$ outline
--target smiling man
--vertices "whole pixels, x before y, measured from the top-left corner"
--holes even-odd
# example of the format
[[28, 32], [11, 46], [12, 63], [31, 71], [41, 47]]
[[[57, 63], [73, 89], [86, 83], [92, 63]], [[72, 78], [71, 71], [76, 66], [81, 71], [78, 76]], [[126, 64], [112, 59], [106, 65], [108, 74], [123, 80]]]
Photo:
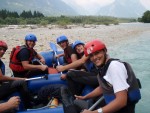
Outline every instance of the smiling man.
[[32, 60], [35, 58], [39, 59], [39, 61], [43, 64], [45, 64], [45, 59], [33, 49], [36, 44], [37, 38], [34, 34], [29, 34], [25, 36], [25, 45], [19, 46], [18, 46], [12, 50], [10, 58], [10, 65], [9, 65], [12, 70], [15, 77], [27, 77], [29, 78], [34, 75], [47, 74], [48, 72], [48, 67], [45, 65], [36, 65], [32, 64]]
[[76, 96], [77, 99], [87, 99], [99, 96], [102, 94], [103, 94], [106, 104], [105, 106], [93, 111], [85, 110], [84, 109], [83, 113], [135, 113], [135, 106], [141, 97], [138, 84], [135, 76], [133, 72], [132, 74], [132, 70], [131, 67], [124, 63], [119, 60], [110, 58], [107, 53], [107, 49], [104, 43], [99, 40], [95, 40], [88, 42], [85, 46], [85, 51], [84, 49], [85, 56], [89, 56], [90, 60], [97, 66], [97, 68], [99, 71], [98, 79], [99, 83], [99, 87], [98, 87], [90, 93], [84, 96]]

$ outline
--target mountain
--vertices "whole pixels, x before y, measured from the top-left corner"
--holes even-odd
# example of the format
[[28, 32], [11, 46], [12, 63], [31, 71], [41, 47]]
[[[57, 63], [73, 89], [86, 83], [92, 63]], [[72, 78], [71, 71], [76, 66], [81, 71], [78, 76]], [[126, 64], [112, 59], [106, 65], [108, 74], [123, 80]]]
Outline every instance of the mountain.
[[11, 11], [18, 11], [16, 12], [20, 13], [24, 10], [27, 11], [31, 10], [32, 11], [38, 11], [42, 13], [47, 16], [54, 16], [67, 15], [69, 16], [74, 15], [78, 15], [78, 13], [72, 8], [64, 2], [61, 0], [0, 0], [1, 4], [0, 2], [0, 9], [5, 9]]
[[81, 15], [85, 12], [85, 9], [84, 9], [80, 6], [77, 4], [76, 3], [74, 0], [61, 0], [63, 1], [70, 6], [75, 10]]
[[88, 15], [89, 13], [88, 7], [84, 8], [86, 7], [83, 7], [75, 2], [75, 0], [61, 0], [63, 1], [71, 7], [77, 12], [78, 12], [79, 15]]
[[16, 11], [20, 14], [23, 10], [27, 11], [31, 10], [32, 11], [38, 11], [42, 13], [46, 16], [57, 16], [64, 15], [68, 16], [85, 15], [100, 15], [105, 16], [124, 17], [129, 18], [133, 17], [134, 18], [141, 17], [143, 13], [144, 12], [146, 11], [145, 7], [141, 4], [140, 0], [116, 0], [112, 3], [104, 7], [102, 7], [98, 4], [93, 4], [85, 6], [86, 5], [82, 6], [81, 4], [76, 4], [78, 3], [74, 1], [76, 0], [0, 0], [0, 9], [5, 9], [11, 11]]
[[97, 14], [100, 15], [111, 16], [118, 17], [133, 18], [141, 17], [143, 13], [144, 12], [146, 11], [145, 7], [141, 4], [140, 0], [115, 0], [114, 2], [109, 5], [106, 6], [101, 8], [100, 9]]

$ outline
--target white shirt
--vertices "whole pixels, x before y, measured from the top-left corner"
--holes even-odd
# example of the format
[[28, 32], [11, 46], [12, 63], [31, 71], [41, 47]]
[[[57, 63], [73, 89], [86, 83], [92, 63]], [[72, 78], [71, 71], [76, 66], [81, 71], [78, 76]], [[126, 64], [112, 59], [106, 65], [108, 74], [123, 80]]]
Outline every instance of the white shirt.
[[127, 71], [123, 63], [116, 61], [112, 61], [109, 66], [105, 76], [104, 75], [104, 79], [112, 85], [114, 90], [114, 93], [116, 93], [123, 90], [127, 90], [129, 88], [129, 84], [127, 82], [128, 74], [127, 76]]

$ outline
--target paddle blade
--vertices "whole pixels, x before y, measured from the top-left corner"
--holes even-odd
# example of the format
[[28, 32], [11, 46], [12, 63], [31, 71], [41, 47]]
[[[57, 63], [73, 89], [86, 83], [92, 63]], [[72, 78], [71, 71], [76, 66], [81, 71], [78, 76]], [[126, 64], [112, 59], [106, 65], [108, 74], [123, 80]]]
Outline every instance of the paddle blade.
[[49, 45], [50, 43], [50, 47], [55, 53], [57, 51], [57, 47], [54, 43], [50, 42]]

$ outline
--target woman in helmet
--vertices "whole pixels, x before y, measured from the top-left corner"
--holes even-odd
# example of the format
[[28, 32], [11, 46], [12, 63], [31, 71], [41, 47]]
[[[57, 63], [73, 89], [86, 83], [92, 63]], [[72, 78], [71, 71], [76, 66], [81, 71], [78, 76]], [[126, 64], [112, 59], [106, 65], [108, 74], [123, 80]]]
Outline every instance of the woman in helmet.
[[[29, 108], [31, 107], [30, 100], [31, 98], [27, 89], [27, 85], [25, 81], [24, 82], [25, 78], [12, 77], [6, 76], [5, 75], [5, 65], [2, 61], [1, 59], [5, 53], [8, 48], [7, 44], [3, 41], [0, 41], [0, 101], [2, 101], [2, 100], [7, 98], [13, 94], [13, 93], [18, 92], [20, 93], [23, 100], [25, 104], [25, 108]], [[20, 98], [17, 96], [13, 96], [15, 97], [11, 97], [7, 102], [3, 103], [0, 104], [0, 112], [4, 112], [5, 111], [9, 112], [13, 109], [15, 109], [19, 107], [20, 102]]]
[[[72, 46], [73, 45], [69, 44], [68, 38], [64, 35], [60, 36], [56, 39], [57, 44], [64, 50], [64, 53], [59, 55], [57, 55], [59, 56], [57, 57], [64, 56], [64, 65], [70, 64], [71, 63], [77, 60], [77, 56], [73, 49], [72, 50]], [[65, 79], [66, 78], [66, 74], [62, 74], [61, 77], [61, 79]], [[68, 70], [63, 70], [66, 71]], [[74, 69], [73, 67], [72, 69]]]
[[[90, 93], [84, 96], [76, 96], [76, 98], [81, 99], [88, 99], [94, 97], [96, 97], [102, 94], [104, 95], [104, 97], [106, 104], [105, 106], [93, 111], [85, 110], [82, 113], [127, 113], [135, 113], [134, 108], [135, 110], [135, 105], [141, 97], [140, 95], [139, 88], [137, 81], [134, 74], [130, 74], [126, 67], [123, 62], [116, 60], [111, 60], [108, 55], [107, 53], [107, 49], [104, 43], [99, 40], [94, 40], [89, 42], [85, 45], [85, 49], [84, 51], [85, 55], [89, 57], [91, 61], [95, 64], [100, 71], [99, 72], [98, 78], [99, 82], [99, 87], [98, 87]], [[130, 75], [132, 79], [130, 81]]]
[[37, 39], [37, 37], [33, 34], [29, 34], [25, 36], [25, 44], [26, 45], [18, 46], [12, 50], [10, 59], [10, 63], [9, 65], [13, 72], [14, 76], [19, 77], [28, 77], [28, 78], [34, 75], [46, 74], [48, 73], [48, 69], [46, 68], [49, 68], [45, 65], [34, 65], [32, 64], [32, 60], [35, 58], [39, 59], [40, 62], [44, 64], [45, 64], [45, 59], [33, 49], [36, 43]]
[[[77, 57], [77, 59], [80, 59], [84, 54], [84, 43], [78, 40], [76, 41], [72, 44], [72, 48]], [[85, 67], [83, 66], [81, 66], [75, 69], [79, 70], [85, 70]], [[61, 77], [61, 79], [64, 79], [62, 80], [66, 79], [66, 74], [62, 74]]]
[[82, 58], [82, 57], [84, 54], [84, 45], [85, 45], [82, 41], [78, 40], [76, 40], [72, 45], [72, 47], [75, 51], [78, 57], [78, 59]]
[[58, 40], [56, 40], [58, 45], [64, 50], [64, 55], [63, 53], [64, 57], [64, 60], [66, 64], [69, 64], [77, 60], [77, 57], [72, 48], [71, 44], [69, 44], [68, 38], [64, 35], [61, 36], [56, 39]]

